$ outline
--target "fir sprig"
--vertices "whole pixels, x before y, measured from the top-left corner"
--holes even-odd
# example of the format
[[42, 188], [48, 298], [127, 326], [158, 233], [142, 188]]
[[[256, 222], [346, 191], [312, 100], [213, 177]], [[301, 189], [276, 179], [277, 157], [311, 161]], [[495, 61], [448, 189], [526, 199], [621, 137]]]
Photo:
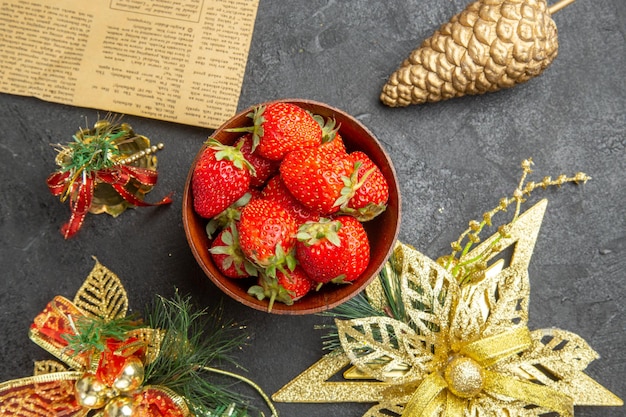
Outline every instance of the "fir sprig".
[[217, 369], [216, 366], [227, 363], [238, 367], [231, 355], [234, 350], [243, 346], [246, 342], [247, 337], [241, 326], [223, 321], [218, 310], [210, 314], [205, 310], [194, 310], [189, 298], [183, 298], [177, 293], [173, 299], [169, 300], [159, 297], [154, 305], [146, 315], [150, 327], [164, 330], [160, 346], [160, 351], [156, 360], [146, 366], [146, 383], [165, 386], [183, 396], [195, 415], [208, 417], [229, 416], [245, 417], [249, 416], [245, 405], [247, 398], [230, 390], [230, 385], [209, 375], [216, 374], [232, 377], [250, 384], [260, 392], [272, 410], [276, 414], [268, 399], [256, 385], [249, 380], [236, 374]]
[[199, 371], [202, 367], [213, 366], [215, 362], [235, 363], [228, 353], [245, 343], [245, 333], [234, 331], [236, 327], [223, 324], [218, 320], [210, 317], [205, 310], [198, 311], [193, 309], [189, 298], [183, 298], [177, 293], [173, 299], [169, 300], [159, 297], [145, 317], [150, 328], [165, 330], [157, 359], [146, 366], [146, 383], [165, 386], [185, 397], [193, 409], [202, 410], [206, 414], [219, 407], [227, 407], [232, 403], [241, 403], [242, 399], [237, 395], [204, 377]]
[[[374, 301], [370, 299], [366, 292], [362, 292], [346, 302], [329, 311], [319, 314], [341, 320], [349, 320], [367, 317], [387, 316], [403, 322], [409, 324], [410, 320], [406, 312], [402, 299], [400, 281], [400, 277], [394, 265], [394, 255], [392, 255], [377, 277], [381, 286], [383, 293], [383, 299]], [[341, 348], [338, 332], [335, 323], [330, 325], [318, 326], [318, 329], [329, 330], [322, 338], [325, 350], [334, 351]]]
[[71, 195], [74, 189], [74, 185], [77, 181], [84, 182], [85, 177], [95, 172], [115, 166], [123, 156], [119, 146], [134, 141], [136, 137], [130, 126], [120, 122], [119, 118], [109, 116], [105, 119], [96, 122], [92, 129], [80, 129], [76, 134], [72, 136], [73, 140], [65, 145], [57, 144], [57, 153], [56, 162], [59, 167], [58, 171], [63, 173], [67, 172], [71, 174], [66, 183], [65, 190], [61, 198], [63, 202]]
[[73, 137], [74, 141], [67, 144], [69, 158], [67, 160], [67, 164], [62, 168], [64, 171], [73, 170], [73, 171], [84, 170], [88, 172], [93, 171], [97, 171], [114, 166], [114, 158], [118, 157], [120, 152], [116, 145], [116, 141], [121, 137], [126, 134], [123, 130], [114, 134], [107, 132], [90, 135], [85, 133], [81, 139], [75, 135]]
[[[384, 312], [375, 308], [370, 302], [367, 296], [363, 292], [359, 294], [342, 304], [336, 307], [332, 310], [320, 313], [319, 315], [341, 320], [348, 320], [358, 318], [374, 316], [385, 316]], [[334, 324], [320, 325], [314, 327], [319, 330], [327, 330], [326, 334], [322, 336], [324, 350], [334, 351], [341, 348], [337, 326]]]
[[62, 335], [67, 343], [66, 350], [75, 355], [83, 353], [91, 353], [104, 352], [106, 348], [106, 340], [111, 339], [118, 341], [123, 341], [127, 339], [128, 332], [142, 327], [142, 322], [133, 316], [129, 316], [121, 318], [109, 320], [103, 319], [105, 318], [81, 316], [75, 319], [70, 316], [68, 318], [73, 330], [73, 334], [66, 333]]
[[97, 171], [111, 167], [115, 165], [121, 154], [119, 147], [120, 144], [134, 139], [132, 131], [128, 125], [121, 124], [116, 120], [102, 120], [95, 124], [93, 129], [80, 129], [78, 133], [72, 136], [73, 141], [63, 145], [59, 145], [59, 158], [60, 171], [64, 172], [69, 171], [76, 173]]

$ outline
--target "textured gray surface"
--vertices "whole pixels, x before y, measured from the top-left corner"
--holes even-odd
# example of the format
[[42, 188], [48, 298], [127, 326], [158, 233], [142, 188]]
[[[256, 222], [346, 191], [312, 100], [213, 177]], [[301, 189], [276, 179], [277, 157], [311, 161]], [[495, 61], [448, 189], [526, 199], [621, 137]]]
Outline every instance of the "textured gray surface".
[[[583, 171], [594, 177], [587, 185], [537, 192], [532, 201], [546, 196], [550, 201], [531, 264], [530, 328], [557, 327], [578, 333], [602, 356], [588, 367], [587, 373], [622, 398], [626, 397], [625, 303], [626, 293], [626, 174], [625, 49], [626, 3], [622, 0], [580, 0], [555, 15], [560, 41], [559, 57], [542, 76], [508, 91], [403, 109], [387, 109], [377, 100], [381, 86], [400, 62], [441, 24], [467, 5], [464, 0], [383, 2], [372, 0], [347, 1], [303, 0], [284, 2], [261, 1], [239, 108], [278, 98], [294, 97], [320, 100], [355, 115], [376, 134], [393, 159], [401, 184], [403, 216], [400, 239], [434, 258], [448, 252], [449, 245], [468, 224], [515, 189], [522, 160], [531, 156], [536, 164], [533, 179]], [[28, 340], [29, 322], [56, 293], [72, 297], [92, 267], [94, 255], [122, 278], [129, 293], [131, 306], [140, 311], [155, 293], [170, 297], [176, 287], [202, 305], [213, 306], [223, 300], [226, 316], [247, 324], [251, 343], [238, 354], [238, 360], [250, 373], [246, 374], [271, 394], [322, 356], [321, 334], [312, 327], [327, 320], [319, 317], [282, 317], [254, 311], [225, 298], [203, 275], [187, 245], [181, 223], [180, 206], [184, 181], [195, 153], [211, 131], [134, 117], [125, 118], [138, 132], [166, 145], [159, 158], [159, 183], [150, 196], [151, 201], [173, 190], [175, 202], [169, 207], [132, 210], [117, 218], [89, 215], [79, 235], [65, 242], [57, 230], [68, 217], [68, 209], [49, 193], [44, 180], [55, 168], [53, 143], [66, 142], [84, 120], [95, 121], [99, 111], [52, 104], [29, 98], [0, 95], [0, 274], [0, 381], [31, 375], [33, 360], [46, 358], [45, 352]], [[361, 416], [369, 406], [364, 404], [277, 404], [282, 416]], [[577, 407], [576, 416], [614, 417], [626, 414], [624, 408]]]

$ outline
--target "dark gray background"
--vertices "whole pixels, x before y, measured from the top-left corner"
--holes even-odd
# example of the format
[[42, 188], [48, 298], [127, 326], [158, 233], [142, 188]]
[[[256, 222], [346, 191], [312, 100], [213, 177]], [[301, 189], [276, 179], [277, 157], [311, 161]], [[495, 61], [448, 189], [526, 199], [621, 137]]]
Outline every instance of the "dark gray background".
[[[625, 299], [626, 253], [626, 186], [625, 43], [626, 3], [622, 0], [579, 0], [554, 16], [559, 30], [560, 49], [558, 58], [542, 76], [507, 91], [402, 109], [388, 109], [377, 100], [383, 83], [405, 57], [439, 26], [468, 4], [463, 0], [381, 2], [373, 0], [345, 1], [321, 0], [261, 1], [239, 105], [241, 109], [266, 100], [291, 97], [322, 101], [353, 114], [375, 133], [393, 159], [401, 184], [403, 214], [400, 239], [435, 259], [446, 252], [470, 219], [478, 218], [517, 186], [520, 161], [531, 156], [536, 164], [533, 179], [583, 171], [594, 177], [588, 184], [535, 192], [532, 202], [546, 196], [550, 201], [531, 264], [530, 328], [556, 327], [579, 333], [602, 357], [587, 368], [587, 373], [622, 398], [626, 397]], [[251, 342], [236, 355], [250, 377], [271, 394], [322, 357], [321, 332], [313, 329], [328, 319], [315, 316], [275, 316], [252, 310], [226, 298], [203, 274], [188, 248], [182, 226], [180, 207], [184, 181], [193, 157], [211, 130], [128, 116], [124, 119], [139, 133], [167, 146], [159, 155], [159, 183], [148, 199], [154, 201], [173, 190], [175, 202], [170, 207], [133, 209], [116, 218], [89, 215], [77, 237], [65, 242], [58, 229], [69, 217], [69, 209], [49, 193], [44, 179], [55, 169], [53, 143], [66, 143], [77, 128], [107, 112], [48, 103], [32, 98], [0, 95], [0, 324], [0, 381], [32, 375], [32, 361], [47, 358], [46, 353], [29, 341], [27, 333], [32, 319], [56, 293], [72, 298], [91, 269], [94, 256], [120, 276], [128, 291], [132, 308], [139, 311], [158, 294], [172, 296], [175, 286], [201, 306], [216, 306], [222, 299], [226, 316], [247, 324]], [[276, 404], [283, 416], [361, 416], [370, 405], [358, 404]], [[624, 416], [624, 408], [576, 407], [577, 417]]]

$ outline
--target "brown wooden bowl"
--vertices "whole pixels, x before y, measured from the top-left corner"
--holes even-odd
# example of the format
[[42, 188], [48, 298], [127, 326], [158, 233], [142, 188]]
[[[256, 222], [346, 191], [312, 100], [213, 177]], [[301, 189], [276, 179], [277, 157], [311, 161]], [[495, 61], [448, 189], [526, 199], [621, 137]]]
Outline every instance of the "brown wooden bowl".
[[[340, 132], [348, 151], [362, 150], [379, 166], [389, 185], [389, 197], [387, 210], [374, 219], [364, 224], [370, 243], [371, 251], [370, 263], [362, 275], [349, 285], [326, 284], [318, 291], [313, 291], [290, 306], [278, 302], [274, 303], [271, 313], [277, 314], [296, 315], [311, 314], [331, 309], [353, 297], [365, 288], [369, 282], [375, 278], [390, 255], [398, 235], [400, 224], [400, 200], [399, 187], [394, 167], [388, 155], [379, 142], [369, 130], [353, 117], [340, 110], [315, 101], [296, 99], [280, 100], [290, 102], [325, 118], [334, 117], [340, 127]], [[193, 208], [191, 181], [194, 167], [203, 151], [204, 145], [196, 156], [186, 179], [182, 205], [183, 224], [187, 239], [193, 254], [200, 266], [213, 283], [232, 298], [252, 308], [263, 311], [268, 311], [268, 302], [247, 294], [248, 287], [255, 284], [255, 279], [232, 279], [222, 275], [215, 265], [208, 250], [211, 243], [205, 230], [207, 220], [196, 214]], [[237, 114], [216, 130], [212, 137], [226, 144], [233, 144], [242, 134], [225, 131], [230, 128], [252, 125], [251, 119], [246, 115], [253, 110], [254, 106]]]

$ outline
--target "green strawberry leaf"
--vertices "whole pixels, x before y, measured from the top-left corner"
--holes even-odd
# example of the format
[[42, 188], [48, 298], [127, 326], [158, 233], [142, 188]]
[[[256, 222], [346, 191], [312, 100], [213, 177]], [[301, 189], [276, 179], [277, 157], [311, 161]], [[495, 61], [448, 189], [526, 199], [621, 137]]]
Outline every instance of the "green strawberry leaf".
[[319, 124], [322, 129], [322, 143], [327, 143], [332, 141], [335, 137], [341, 126], [336, 126], [336, 119], [332, 118], [325, 119], [320, 115], [313, 114], [309, 112], [315, 121]]
[[247, 292], [250, 295], [255, 297], [260, 301], [262, 301], [266, 297], [264, 289], [260, 286], [258, 285], [254, 285], [249, 288]]
[[265, 106], [258, 106], [252, 111], [247, 114], [247, 117], [253, 119], [253, 126], [226, 129], [227, 132], [242, 133], [252, 133], [252, 145], [251, 147], [253, 153], [260, 141], [260, 138], [264, 136], [264, 129], [263, 125], [266, 120], [263, 114], [265, 110]]
[[346, 276], [343, 274], [334, 278], [329, 282], [332, 282], [334, 284], [352, 284], [352, 282], [348, 281], [345, 280]]
[[327, 218], [321, 218], [318, 222], [309, 221], [301, 225], [295, 237], [301, 242], [308, 246], [314, 245], [325, 239], [326, 239], [334, 245], [339, 247], [341, 243], [337, 233], [342, 225], [340, 221], [334, 221]]

